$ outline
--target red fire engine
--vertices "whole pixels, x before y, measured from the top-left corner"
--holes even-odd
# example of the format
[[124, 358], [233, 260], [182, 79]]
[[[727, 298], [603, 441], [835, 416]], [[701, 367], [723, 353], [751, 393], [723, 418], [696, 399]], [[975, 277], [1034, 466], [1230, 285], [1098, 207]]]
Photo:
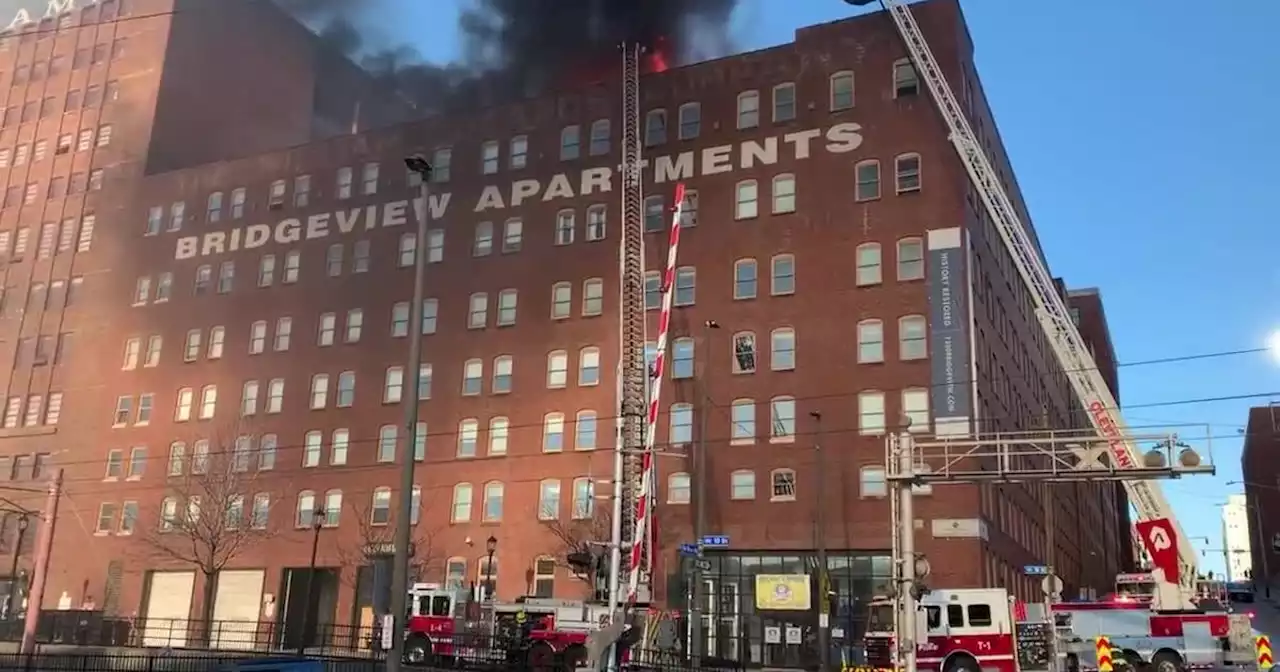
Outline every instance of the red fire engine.
[[[1095, 637], [1106, 636], [1135, 668], [1149, 664], [1160, 672], [1248, 663], [1252, 660], [1253, 634], [1248, 615], [1214, 611], [1155, 611], [1149, 602], [1127, 597], [1099, 601], [1060, 603], [1052, 606], [1052, 629], [1048, 619], [1041, 619], [1042, 632], [1053, 638], [1052, 647], [1070, 670], [1096, 670]], [[1019, 633], [1034, 620], [1019, 616], [1028, 610], [1012, 600], [1004, 589], [980, 589], [936, 590], [920, 598], [916, 629], [918, 635], [917, 662], [921, 668], [940, 672], [1019, 671]], [[865, 644], [868, 665], [877, 668], [893, 668], [895, 661], [893, 600], [875, 600], [871, 607]]]
[[414, 584], [409, 593], [409, 609], [405, 647], [405, 659], [412, 664], [429, 664], [435, 661], [465, 659], [472, 661], [508, 655], [494, 642], [508, 636], [513, 641], [530, 642], [527, 661], [536, 668], [547, 669], [558, 659], [564, 669], [571, 670], [587, 656], [587, 640], [590, 633], [598, 628], [608, 612], [604, 605], [578, 601], [529, 598], [516, 602], [491, 601], [477, 602], [470, 599], [469, 590], [444, 588], [437, 584]]

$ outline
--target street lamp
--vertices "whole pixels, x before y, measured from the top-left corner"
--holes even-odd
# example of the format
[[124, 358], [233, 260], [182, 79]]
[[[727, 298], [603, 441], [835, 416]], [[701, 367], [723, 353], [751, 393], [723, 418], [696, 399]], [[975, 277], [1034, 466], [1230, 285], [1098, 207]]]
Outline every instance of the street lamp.
[[304, 604], [302, 630], [298, 650], [299, 655], [305, 655], [305, 648], [310, 637], [308, 631], [311, 626], [311, 616], [314, 586], [314, 575], [316, 566], [320, 531], [327, 521], [327, 511], [322, 507], [318, 507], [313, 514], [312, 526], [313, 530], [313, 540], [307, 576], [305, 594], [306, 598]]
[[693, 487], [694, 521], [693, 540], [698, 550], [693, 567], [693, 586], [689, 625], [692, 666], [700, 666], [706, 643], [703, 628], [703, 612], [706, 599], [705, 592], [702, 551], [702, 538], [706, 533], [707, 520], [706, 483], [707, 421], [711, 405], [708, 388], [713, 364], [711, 331], [720, 329], [719, 322], [707, 319], [704, 323], [704, 365], [702, 375], [697, 383], [700, 393], [699, 424], [697, 441], [693, 448]]
[[415, 153], [405, 158], [404, 163], [409, 172], [418, 176], [420, 207], [415, 208], [417, 215], [414, 251], [414, 275], [408, 335], [407, 380], [408, 394], [402, 394], [401, 401], [404, 415], [399, 452], [403, 461], [399, 497], [399, 509], [394, 532], [391, 607], [392, 647], [386, 663], [387, 672], [399, 672], [403, 658], [407, 610], [406, 600], [409, 587], [409, 549], [411, 542], [411, 519], [414, 505], [413, 501], [415, 458], [419, 412], [423, 330], [422, 326], [430, 210], [430, 186], [433, 168], [423, 155]]
[[7, 595], [4, 615], [6, 619], [12, 618], [15, 601], [15, 594], [18, 587], [17, 572], [19, 558], [25, 533], [29, 526], [29, 516], [24, 512], [17, 520], [17, 533], [12, 555], [9, 583], [9, 590]]
[[493, 569], [493, 560], [498, 541], [492, 534], [486, 541], [487, 558], [485, 572], [485, 601], [493, 601], [494, 587], [492, 583]]

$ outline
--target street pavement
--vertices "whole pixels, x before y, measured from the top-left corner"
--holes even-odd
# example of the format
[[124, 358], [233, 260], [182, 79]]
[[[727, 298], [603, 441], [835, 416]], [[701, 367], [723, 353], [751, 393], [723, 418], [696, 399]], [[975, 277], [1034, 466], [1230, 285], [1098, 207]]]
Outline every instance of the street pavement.
[[1235, 608], [1240, 611], [1251, 612], [1253, 616], [1252, 621], [1254, 629], [1257, 633], [1266, 635], [1274, 641], [1280, 636], [1280, 594], [1273, 590], [1271, 599], [1259, 594], [1254, 603], [1235, 603]]

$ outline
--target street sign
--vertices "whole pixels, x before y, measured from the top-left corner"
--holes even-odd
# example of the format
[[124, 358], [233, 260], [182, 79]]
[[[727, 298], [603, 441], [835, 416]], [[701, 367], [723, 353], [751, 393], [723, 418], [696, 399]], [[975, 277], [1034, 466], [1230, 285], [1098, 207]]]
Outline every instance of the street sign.
[[697, 545], [693, 544], [681, 544], [679, 547], [679, 554], [685, 556], [696, 556], [698, 553]]
[[1030, 576], [1047, 576], [1049, 573], [1049, 568], [1045, 565], [1026, 565], [1024, 568], [1024, 574]]
[[701, 546], [709, 548], [723, 548], [729, 546], [729, 537], [726, 535], [704, 535], [701, 540]]

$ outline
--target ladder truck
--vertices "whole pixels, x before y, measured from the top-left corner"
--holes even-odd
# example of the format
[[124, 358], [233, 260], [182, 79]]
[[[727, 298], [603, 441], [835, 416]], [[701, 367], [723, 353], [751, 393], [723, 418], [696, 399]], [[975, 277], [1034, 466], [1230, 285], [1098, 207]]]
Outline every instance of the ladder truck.
[[[1082, 459], [1105, 462], [1117, 470], [1141, 467], [1141, 453], [1131, 441], [1117, 403], [1100, 372], [1067, 307], [1015, 207], [976, 136], [963, 109], [952, 90], [906, 0], [878, 0], [891, 17], [920, 78], [925, 83], [947, 127], [949, 138], [1028, 291], [1036, 314], [1056, 358], [1096, 432], [1109, 440], [1105, 450], [1095, 449], [1083, 452]], [[1196, 555], [1157, 482], [1142, 480], [1124, 481], [1125, 489], [1140, 518], [1135, 526], [1156, 570], [1156, 609], [1194, 609], [1197, 581]], [[876, 0], [846, 0], [849, 4], [866, 5]]]

